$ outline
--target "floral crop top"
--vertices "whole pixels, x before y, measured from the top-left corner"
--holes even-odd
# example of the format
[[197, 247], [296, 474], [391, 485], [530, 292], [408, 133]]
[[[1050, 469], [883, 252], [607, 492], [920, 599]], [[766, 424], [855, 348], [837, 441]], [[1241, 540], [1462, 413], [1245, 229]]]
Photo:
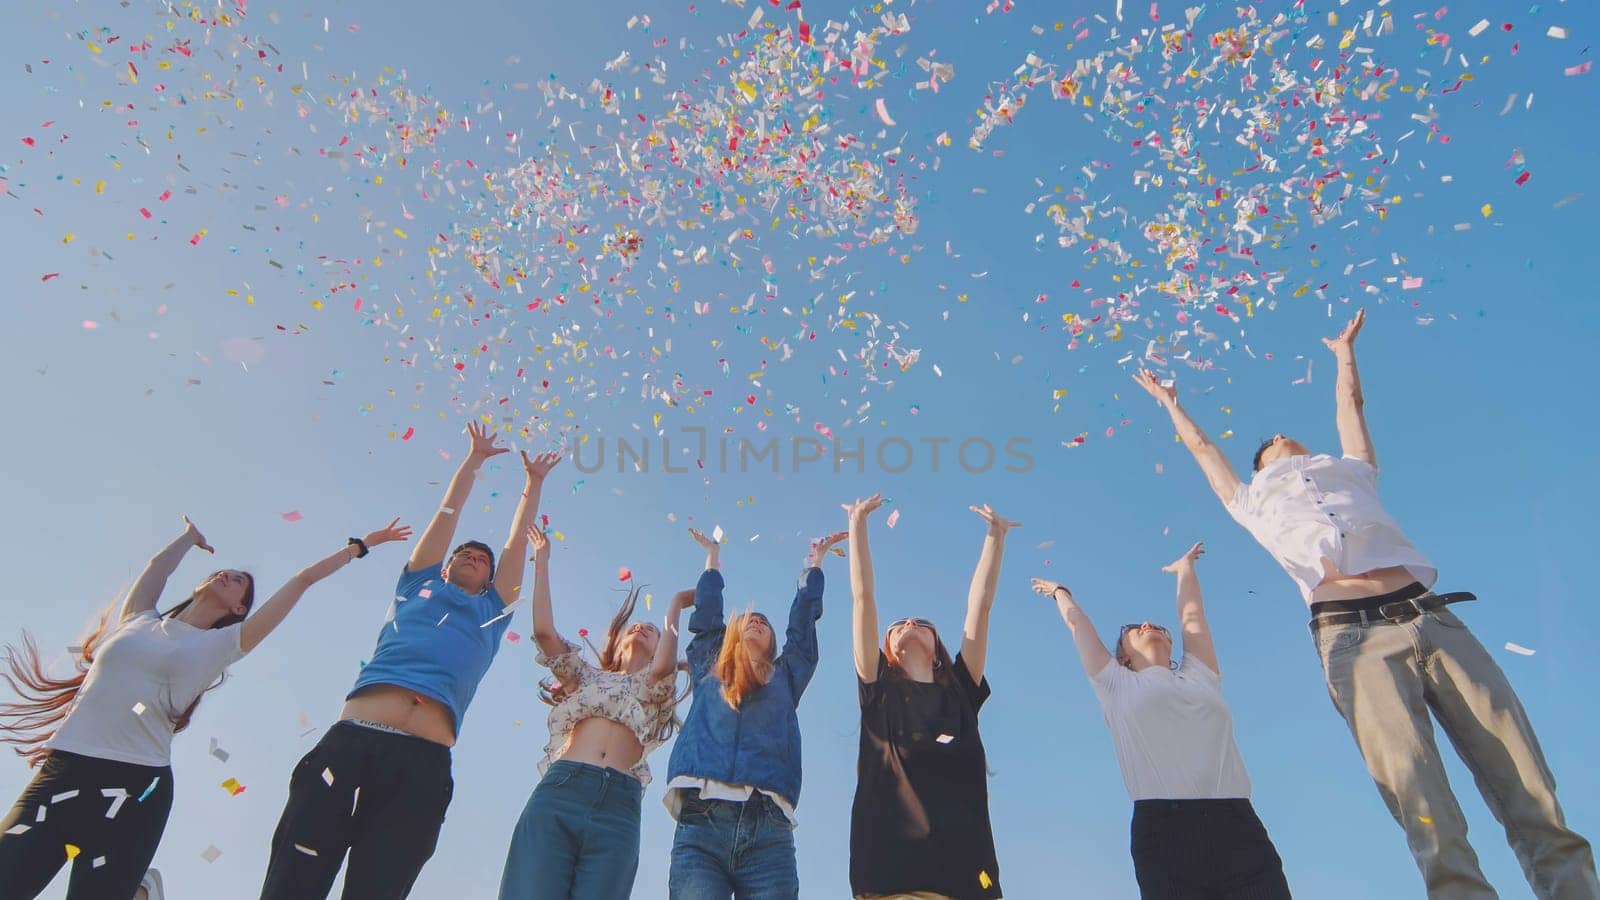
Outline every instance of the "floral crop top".
[[659, 729], [663, 718], [673, 715], [676, 679], [668, 678], [651, 685], [647, 670], [632, 674], [605, 671], [597, 668], [582, 658], [579, 644], [564, 640], [567, 651], [553, 658], [539, 652], [535, 662], [549, 669], [559, 680], [577, 686], [549, 715], [548, 728], [549, 737], [543, 758], [536, 767], [541, 775], [563, 752], [576, 725], [582, 720], [597, 717], [614, 721], [630, 729], [643, 747], [640, 759], [628, 772], [644, 785], [649, 785], [651, 774], [645, 758], [664, 741], [652, 737]]

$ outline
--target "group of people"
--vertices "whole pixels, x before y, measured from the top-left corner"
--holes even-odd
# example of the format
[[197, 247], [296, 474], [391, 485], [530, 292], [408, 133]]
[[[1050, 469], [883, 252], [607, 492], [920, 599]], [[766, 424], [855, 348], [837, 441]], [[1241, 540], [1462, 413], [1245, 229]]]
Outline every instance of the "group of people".
[[[650, 753], [675, 736], [663, 799], [676, 824], [667, 895], [688, 900], [798, 898], [794, 829], [803, 775], [798, 705], [817, 667], [826, 556], [843, 542], [850, 571], [852, 644], [861, 718], [848, 876], [855, 898], [1000, 898], [1003, 885], [990, 822], [981, 711], [992, 690], [986, 677], [988, 633], [1010, 522], [987, 506], [972, 508], [987, 526], [954, 657], [931, 620], [907, 617], [880, 631], [868, 527], [881, 495], [845, 504], [847, 528], [813, 542], [780, 639], [766, 614], [725, 612], [719, 542], [690, 529], [706, 560], [696, 587], [673, 595], [661, 624], [634, 620], [637, 590], [627, 594], [591, 660], [556, 628], [550, 584], [550, 541], [536, 523], [542, 485], [560, 457], [522, 454], [526, 482], [502, 553], [478, 541], [450, 544], [482, 462], [505, 451], [483, 427], [469, 426], [471, 447], [405, 565], [371, 658], [347, 695], [339, 719], [294, 768], [260, 896], [265, 900], [324, 898], [344, 865], [346, 898], [404, 898], [433, 851], [453, 790], [450, 756], [475, 690], [501, 645], [531, 558], [532, 635], [550, 676], [539, 688], [551, 711], [540, 779], [512, 833], [500, 886], [501, 900], [620, 900], [633, 892]], [[1474, 596], [1433, 591], [1438, 572], [1378, 504], [1376, 456], [1367, 430], [1354, 349], [1362, 314], [1327, 343], [1338, 361], [1337, 423], [1342, 455], [1316, 454], [1282, 434], [1262, 444], [1246, 482], [1181, 406], [1175, 386], [1141, 370], [1135, 380], [1161, 404], [1227, 510], [1279, 562], [1302, 593], [1330, 695], [1408, 843], [1431, 898], [1491, 898], [1433, 737], [1432, 712], [1468, 766], [1540, 899], [1600, 900], [1591, 846], [1567, 826], [1535, 734], [1506, 677], [1451, 607]], [[84, 642], [72, 677], [51, 676], [30, 637], [7, 655], [14, 700], [0, 706], [0, 735], [39, 770], [0, 825], [0, 881], [9, 897], [33, 898], [70, 862], [69, 900], [133, 897], [153, 858], [173, 802], [170, 744], [229, 666], [264, 641], [310, 587], [378, 546], [411, 537], [398, 518], [303, 569], [257, 608], [250, 574], [220, 569], [167, 611], [156, 610], [167, 581], [190, 549], [212, 550], [193, 524], [152, 558], [123, 601]], [[1291, 896], [1280, 858], [1252, 805], [1196, 573], [1199, 543], [1165, 568], [1176, 576], [1176, 628], [1141, 621], [1121, 626], [1109, 645], [1066, 585], [1034, 578], [1033, 589], [1056, 603], [1103, 712], [1132, 805], [1131, 850], [1141, 895], [1149, 900], [1267, 900]], [[679, 625], [687, 609], [689, 642], [679, 662]]]

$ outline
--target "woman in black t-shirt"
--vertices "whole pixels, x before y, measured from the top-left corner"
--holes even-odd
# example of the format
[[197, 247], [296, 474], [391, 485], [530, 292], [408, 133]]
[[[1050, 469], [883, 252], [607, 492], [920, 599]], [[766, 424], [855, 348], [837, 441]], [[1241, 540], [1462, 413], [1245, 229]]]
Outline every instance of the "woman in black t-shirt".
[[850, 875], [852, 894], [858, 898], [914, 898], [922, 900], [1002, 897], [987, 802], [986, 761], [976, 715], [991, 691], [984, 677], [989, 615], [995, 595], [1007, 530], [1018, 525], [995, 514], [989, 506], [971, 508], [989, 525], [982, 553], [970, 587], [961, 651], [953, 661], [931, 622], [913, 617], [892, 623], [878, 645], [878, 622], [867, 536], [867, 517], [883, 503], [879, 494], [847, 505], [853, 610], [854, 658], [858, 676], [861, 717], [858, 783], [852, 810]]

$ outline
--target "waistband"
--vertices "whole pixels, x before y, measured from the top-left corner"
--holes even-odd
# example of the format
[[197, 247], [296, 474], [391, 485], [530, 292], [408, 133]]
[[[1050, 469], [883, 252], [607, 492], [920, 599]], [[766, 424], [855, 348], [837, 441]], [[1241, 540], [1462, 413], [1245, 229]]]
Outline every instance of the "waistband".
[[59, 765], [68, 765], [101, 773], [116, 773], [120, 775], [163, 777], [170, 783], [173, 771], [171, 765], [155, 766], [127, 762], [55, 748], [49, 748], [48, 759], [55, 759]]
[[1184, 812], [1201, 813], [1228, 810], [1254, 810], [1249, 798], [1204, 798], [1202, 799], [1143, 799], [1134, 801], [1135, 815], [1144, 814]]
[[597, 783], [605, 790], [613, 788], [642, 797], [645, 788], [638, 779], [626, 772], [614, 768], [598, 766], [592, 764], [569, 760], [557, 760], [549, 765], [541, 782], [564, 783], [575, 778], [580, 778]]
[[358, 736], [379, 741], [392, 746], [407, 748], [407, 752], [440, 756], [447, 766], [451, 758], [451, 748], [395, 728], [367, 720], [355, 718], [346, 718], [335, 722], [328, 732], [328, 736], [341, 735]]
[[1388, 603], [1403, 602], [1424, 596], [1429, 590], [1419, 582], [1413, 582], [1403, 587], [1384, 594], [1361, 598], [1324, 601], [1311, 604], [1310, 610], [1313, 616], [1327, 613], [1344, 612], [1373, 611]]

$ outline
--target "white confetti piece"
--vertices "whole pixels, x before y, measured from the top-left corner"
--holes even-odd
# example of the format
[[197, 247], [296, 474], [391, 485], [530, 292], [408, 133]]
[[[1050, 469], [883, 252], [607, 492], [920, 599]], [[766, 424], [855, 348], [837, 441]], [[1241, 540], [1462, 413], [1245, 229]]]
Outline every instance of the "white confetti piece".
[[221, 748], [216, 737], [210, 737], [209, 748], [210, 754], [225, 764], [229, 760], [230, 754], [225, 750]]
[[1512, 642], [1505, 643], [1505, 649], [1511, 652], [1526, 656], [1530, 656], [1534, 655], [1536, 651], [1522, 646]]
[[136, 715], [143, 715], [147, 707], [141, 702], [136, 702], [131, 708], [133, 713]]
[[724, 532], [721, 526], [718, 525], [713, 528], [712, 537], [715, 542], [719, 543], [723, 542]]
[[948, 744], [954, 741], [954, 736], [947, 734], [941, 734], [936, 738], [936, 742], [940, 744]]
[[220, 857], [222, 851], [213, 845], [209, 845], [200, 855], [206, 862], [211, 863]]
[[1490, 27], [1491, 22], [1487, 19], [1482, 19], [1469, 29], [1468, 34], [1474, 38]]
[[440, 510], [441, 514], [448, 515], [453, 515], [456, 513], [456, 509], [451, 507], [441, 507]]
[[19, 835], [25, 833], [31, 829], [31, 825], [21, 824], [13, 826], [4, 833], [8, 835]]
[[45, 822], [47, 815], [48, 807], [42, 805], [37, 808], [35, 824]]
[[92, 868], [99, 868], [104, 866], [106, 862], [106, 856], [100, 856], [93, 859], [91, 863]]
[[314, 857], [319, 855], [316, 850], [304, 846], [299, 844], [295, 844], [294, 849], [303, 854]]
[[1555, 39], [1566, 39], [1569, 33], [1565, 27], [1551, 25], [1547, 30], [1546, 36]]
[[74, 789], [68, 791], [59, 793], [52, 796], [51, 800], [51, 804], [53, 804], [77, 797], [81, 791]]
[[332, 786], [334, 782], [334, 776], [330, 769], [325, 767], [322, 773], [322, 778], [328, 786]]

